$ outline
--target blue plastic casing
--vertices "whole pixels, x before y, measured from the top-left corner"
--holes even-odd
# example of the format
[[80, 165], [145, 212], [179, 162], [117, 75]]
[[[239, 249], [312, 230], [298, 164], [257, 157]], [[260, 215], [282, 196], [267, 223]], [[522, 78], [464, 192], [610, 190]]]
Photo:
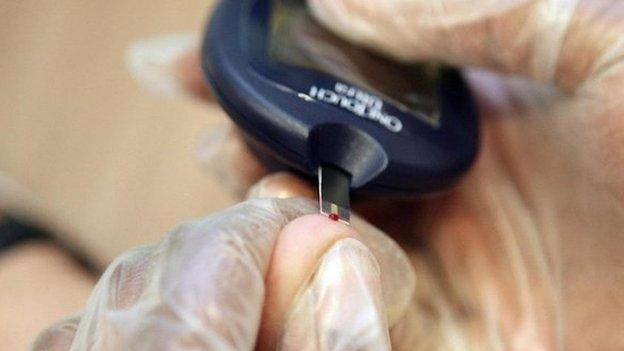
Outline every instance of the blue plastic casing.
[[216, 96], [228, 114], [243, 131], [249, 144], [259, 157], [274, 169], [290, 169], [314, 177], [320, 164], [333, 164], [352, 175], [352, 189], [362, 189], [389, 195], [411, 195], [439, 191], [452, 184], [469, 169], [476, 155], [478, 142], [477, 112], [470, 93], [460, 73], [453, 69], [444, 69], [437, 86], [437, 99], [439, 114], [438, 123], [429, 123], [385, 99], [381, 111], [369, 114], [356, 111], [350, 101], [336, 93], [339, 89], [353, 97], [353, 92], [375, 94], [334, 76], [314, 70], [283, 64], [269, 58], [267, 52], [271, 0], [222, 0], [214, 11], [206, 32], [202, 50], [202, 64], [206, 78]]

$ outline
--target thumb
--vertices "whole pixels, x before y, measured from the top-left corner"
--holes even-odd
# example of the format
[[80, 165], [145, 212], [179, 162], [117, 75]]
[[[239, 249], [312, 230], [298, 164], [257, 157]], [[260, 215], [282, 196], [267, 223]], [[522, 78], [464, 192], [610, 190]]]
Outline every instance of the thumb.
[[605, 0], [490, 0], [467, 1], [448, 0], [309, 0], [310, 8], [319, 21], [343, 36], [356, 42], [384, 52], [403, 60], [433, 59], [460, 66], [481, 66], [510, 73], [527, 75], [539, 81], [554, 84], [565, 90], [573, 90], [593, 75], [612, 65], [614, 59], [620, 58], [624, 49], [621, 38], [624, 31], [624, 22], [616, 17], [624, 11], [624, 2]]
[[373, 254], [359, 240], [348, 238], [337, 241], [323, 257], [318, 267], [303, 291], [296, 300], [286, 322], [280, 345], [282, 350], [390, 350], [389, 328], [383, 300], [379, 266]]

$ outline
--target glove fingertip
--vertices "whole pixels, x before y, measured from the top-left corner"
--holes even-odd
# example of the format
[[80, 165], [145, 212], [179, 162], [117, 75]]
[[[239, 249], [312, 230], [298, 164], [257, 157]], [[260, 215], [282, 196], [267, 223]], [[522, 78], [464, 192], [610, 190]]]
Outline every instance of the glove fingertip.
[[66, 351], [70, 349], [76, 334], [82, 315], [80, 314], [58, 322], [48, 328], [41, 333], [29, 347], [29, 351]]
[[354, 238], [345, 238], [335, 243], [323, 257], [320, 264], [308, 284], [299, 295], [289, 316], [282, 337], [281, 345], [284, 350], [318, 349], [322, 350], [339, 348], [346, 350], [389, 350], [390, 346], [388, 326], [382, 291], [379, 265], [375, 257], [364, 244]]

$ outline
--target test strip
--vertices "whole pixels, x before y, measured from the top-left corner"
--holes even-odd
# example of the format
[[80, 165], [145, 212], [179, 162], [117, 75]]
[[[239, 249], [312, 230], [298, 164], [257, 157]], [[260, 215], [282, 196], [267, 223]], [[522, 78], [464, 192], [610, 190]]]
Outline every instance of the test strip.
[[334, 220], [340, 221], [349, 224], [350, 220], [350, 191], [351, 175], [334, 166], [324, 164], [318, 167], [319, 204], [320, 212], [325, 215]]

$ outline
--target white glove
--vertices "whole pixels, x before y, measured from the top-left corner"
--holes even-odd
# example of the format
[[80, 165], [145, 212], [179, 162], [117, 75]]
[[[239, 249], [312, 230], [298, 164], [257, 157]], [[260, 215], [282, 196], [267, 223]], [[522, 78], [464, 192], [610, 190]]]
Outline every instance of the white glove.
[[136, 248], [122, 255], [103, 274], [81, 315], [53, 326], [36, 341], [31, 350], [227, 350], [280, 349], [289, 350], [390, 350], [389, 328], [402, 317], [414, 291], [414, 276], [406, 257], [394, 242], [360, 220], [355, 220], [356, 230], [318, 215], [305, 215], [318, 211], [311, 200], [295, 199], [263, 199], [249, 201], [207, 218], [179, 225], [161, 244]]

